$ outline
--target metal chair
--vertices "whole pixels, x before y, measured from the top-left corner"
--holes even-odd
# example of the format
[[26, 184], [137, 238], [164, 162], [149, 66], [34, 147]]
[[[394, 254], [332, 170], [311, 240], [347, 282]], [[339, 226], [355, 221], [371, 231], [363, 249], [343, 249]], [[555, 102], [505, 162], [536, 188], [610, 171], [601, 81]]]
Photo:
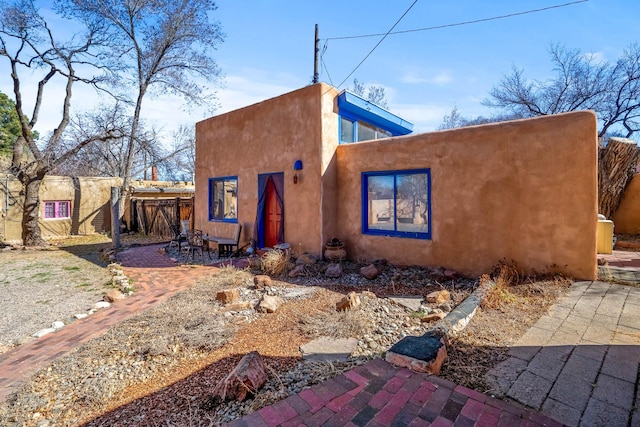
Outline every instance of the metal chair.
[[202, 261], [204, 264], [203, 249], [203, 234], [202, 230], [187, 230], [186, 237], [187, 245], [185, 249], [186, 253], [185, 263], [189, 263], [189, 259], [191, 256], [192, 261], [195, 262], [195, 252], [198, 251], [200, 255]]
[[169, 244], [169, 248], [175, 244], [178, 246], [178, 250], [181, 251], [182, 247], [182, 242], [186, 242], [187, 240], [186, 232], [183, 233], [179, 225], [169, 225], [172, 234], [172, 238]]

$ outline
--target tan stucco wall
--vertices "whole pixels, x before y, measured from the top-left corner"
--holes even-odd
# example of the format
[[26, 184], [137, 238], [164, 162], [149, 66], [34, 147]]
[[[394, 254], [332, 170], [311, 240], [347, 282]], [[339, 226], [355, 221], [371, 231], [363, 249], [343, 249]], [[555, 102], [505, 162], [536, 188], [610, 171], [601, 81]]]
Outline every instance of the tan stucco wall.
[[[40, 188], [40, 219], [39, 223], [43, 238], [63, 237], [73, 234], [90, 234], [106, 232], [110, 230], [110, 198], [111, 186], [121, 186], [121, 180], [117, 178], [79, 177], [75, 183], [73, 178], [60, 176], [46, 176]], [[7, 176], [3, 175], [0, 190], [2, 218], [0, 224], [4, 241], [11, 242], [20, 242], [22, 233], [21, 225], [23, 196], [21, 183], [11, 175]], [[43, 219], [43, 211], [44, 201], [63, 201], [68, 199], [71, 203], [71, 219]], [[7, 182], [9, 190], [7, 195], [6, 188]]]
[[[338, 237], [346, 241], [350, 258], [385, 258], [394, 263], [443, 266], [457, 270], [466, 275], [475, 276], [490, 271], [492, 266], [502, 259], [514, 260], [528, 271], [543, 271], [551, 269], [580, 279], [596, 279], [597, 165], [597, 138], [595, 113], [589, 112], [574, 112], [560, 115], [401, 137], [384, 140], [339, 146], [337, 151], [338, 181]], [[365, 235], [361, 234], [361, 172], [400, 169], [431, 168], [432, 240], [426, 240]]]
[[[229, 113], [207, 119], [196, 124], [195, 227], [211, 235], [224, 234], [224, 224], [208, 220], [208, 178], [228, 176], [238, 176], [238, 223], [243, 226], [241, 243], [248, 243], [253, 235], [258, 193], [258, 174], [284, 172], [284, 190], [285, 240], [297, 248], [301, 243], [303, 250], [320, 254], [325, 237], [321, 228], [329, 222], [326, 211], [336, 207], [331, 194], [327, 197], [323, 188], [322, 175], [333, 167], [332, 157], [337, 141], [337, 118], [326, 118], [335, 114], [333, 104], [337, 91], [328, 85], [317, 84]], [[303, 166], [298, 184], [293, 184], [293, 165], [296, 160], [302, 160]], [[336, 122], [326, 127], [331, 132], [323, 133], [323, 120]], [[331, 154], [326, 154], [322, 144], [328, 144]], [[328, 187], [336, 184], [329, 182]], [[331, 136], [332, 126], [335, 131]]]
[[625, 190], [618, 208], [612, 217], [614, 224], [614, 229], [615, 233], [626, 234], [640, 234], [640, 174], [636, 174]]

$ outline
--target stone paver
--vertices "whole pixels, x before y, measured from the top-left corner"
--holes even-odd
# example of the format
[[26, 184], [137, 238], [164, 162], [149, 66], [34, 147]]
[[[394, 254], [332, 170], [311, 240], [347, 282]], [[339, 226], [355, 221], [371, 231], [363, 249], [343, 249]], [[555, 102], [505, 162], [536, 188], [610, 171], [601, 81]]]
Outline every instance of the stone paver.
[[[565, 296], [560, 300], [510, 349], [508, 358], [487, 374], [486, 378], [498, 395], [505, 395], [528, 407], [533, 408], [569, 426], [640, 426], [640, 414], [636, 410], [640, 405], [640, 389], [638, 385], [638, 370], [640, 366], [640, 288], [612, 283], [580, 281], [573, 284]], [[640, 253], [615, 253], [608, 262], [625, 270], [623, 279], [640, 285]], [[616, 270], [610, 269], [611, 277], [618, 279]], [[633, 264], [635, 269], [629, 275], [628, 264]]]

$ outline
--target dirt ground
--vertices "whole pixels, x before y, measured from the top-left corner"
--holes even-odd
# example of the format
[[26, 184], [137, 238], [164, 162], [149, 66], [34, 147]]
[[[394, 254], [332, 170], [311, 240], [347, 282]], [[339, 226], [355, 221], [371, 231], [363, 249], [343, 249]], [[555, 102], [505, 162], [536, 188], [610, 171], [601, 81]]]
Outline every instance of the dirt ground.
[[[84, 345], [76, 352], [60, 359], [39, 373], [0, 409], [0, 421], [10, 425], [36, 425], [45, 419], [55, 425], [216, 425], [268, 405], [307, 385], [313, 385], [367, 359], [361, 358], [342, 364], [301, 364], [299, 347], [314, 337], [307, 327], [313, 314], [321, 314], [326, 328], [346, 335], [372, 333], [370, 313], [353, 311], [348, 318], [327, 314], [347, 291], [360, 289], [356, 282], [322, 287], [317, 277], [306, 278], [318, 289], [309, 297], [291, 299], [272, 315], [243, 317], [225, 314], [220, 306], [212, 303], [216, 290], [229, 287], [246, 287], [252, 276], [249, 272], [227, 270], [172, 298], [165, 304], [113, 328], [105, 336]], [[448, 359], [440, 376], [491, 395], [491, 390], [484, 380], [484, 373], [506, 357], [508, 346], [515, 342], [567, 288], [570, 282], [561, 278], [520, 278], [514, 265], [493, 274], [498, 285], [469, 326], [448, 344]], [[265, 357], [269, 372], [269, 384], [253, 399], [243, 403], [213, 404], [209, 397], [213, 388], [244, 354], [255, 350]], [[431, 278], [421, 269], [390, 270], [393, 280], [380, 282], [374, 290], [380, 297], [398, 293], [423, 295], [430, 290], [426, 284]], [[72, 245], [67, 242], [56, 243], [58, 247], [78, 246], [65, 252], [82, 259], [93, 259], [93, 265], [85, 268], [102, 268], [97, 252], [109, 243], [104, 240]], [[451, 291], [458, 294], [458, 303], [469, 292], [460, 291], [468, 282], [462, 286], [451, 283]], [[50, 252], [33, 253], [35, 263], [42, 263]], [[53, 274], [46, 277], [57, 283], [64, 283]]]

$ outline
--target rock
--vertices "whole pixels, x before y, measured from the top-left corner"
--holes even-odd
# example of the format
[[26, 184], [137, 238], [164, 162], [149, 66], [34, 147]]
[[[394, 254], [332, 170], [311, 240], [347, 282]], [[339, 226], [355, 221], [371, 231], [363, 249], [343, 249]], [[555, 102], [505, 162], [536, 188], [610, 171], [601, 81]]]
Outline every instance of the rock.
[[267, 379], [263, 359], [257, 351], [253, 351], [243, 357], [235, 368], [222, 380], [217, 384], [213, 391], [213, 396], [221, 401], [231, 400], [244, 401], [248, 395], [254, 395], [265, 383]]
[[103, 297], [104, 301], [111, 303], [115, 302], [120, 301], [126, 298], [124, 294], [120, 291], [116, 289], [112, 289]]
[[256, 289], [262, 289], [268, 286], [271, 286], [272, 282], [271, 278], [267, 275], [256, 275], [254, 278], [254, 284]]
[[53, 328], [44, 328], [46, 329], [42, 329], [33, 334], [33, 337], [38, 338], [39, 338], [53, 332], [55, 332], [55, 329]]
[[51, 324], [51, 328], [56, 329], [56, 330], [59, 329], [63, 328], [65, 325], [66, 324], [62, 321], [55, 321]]
[[79, 319], [83, 319], [89, 316], [87, 315], [89, 314], [83, 313], [77, 313], [79, 314], [75, 314], [74, 317], [75, 318], [79, 320]]
[[238, 301], [240, 294], [238, 287], [237, 288], [224, 290], [217, 292], [216, 300], [220, 302], [224, 305], [234, 303]]
[[459, 275], [456, 271], [449, 269], [445, 269], [443, 273], [444, 277], [448, 279], [454, 280], [458, 278], [459, 276]]
[[298, 265], [311, 265], [316, 263], [316, 259], [312, 256], [308, 254], [304, 253], [297, 257], [295, 264]]
[[305, 265], [303, 264], [297, 264], [288, 274], [289, 277], [293, 278], [301, 276], [304, 272], [304, 269]]
[[362, 291], [360, 294], [364, 297], [371, 299], [377, 299], [377, 298], [376, 294], [370, 291]]
[[423, 322], [433, 322], [441, 320], [446, 316], [446, 313], [442, 312], [431, 312], [433, 313], [428, 314], [421, 318], [422, 323]]
[[278, 296], [264, 295], [262, 299], [258, 305], [257, 310], [264, 313], [274, 313], [284, 302], [284, 300]]
[[167, 248], [165, 247], [161, 247], [163, 248], [159, 248], [158, 251], [161, 254], [166, 254], [167, 250]]
[[379, 276], [379, 272], [378, 270], [374, 264], [369, 265], [361, 268], [360, 270], [360, 274], [367, 279], [372, 280]]
[[238, 302], [225, 305], [224, 310], [225, 311], [242, 311], [246, 310], [253, 309], [255, 303], [254, 303], [247, 301], [240, 301], [242, 302]]
[[100, 301], [96, 303], [95, 302], [94, 307], [95, 309], [99, 309], [106, 308], [110, 307], [111, 304], [109, 302], [105, 301]]
[[359, 296], [354, 292], [349, 292], [349, 294], [342, 298], [336, 305], [336, 311], [344, 311], [348, 309], [356, 309], [360, 307], [361, 303]]
[[452, 308], [449, 302], [446, 302], [439, 305], [438, 308], [447, 313], [451, 312], [452, 310]]
[[405, 337], [400, 341], [392, 346], [385, 354], [385, 360], [394, 365], [408, 368], [414, 371], [436, 375], [440, 372], [442, 366], [447, 356], [447, 351], [443, 339], [430, 334], [426, 334], [420, 337], [410, 336]]
[[342, 276], [343, 270], [342, 272], [342, 267], [341, 265], [337, 263], [332, 263], [334, 264], [330, 264], [325, 272], [325, 276], [329, 278], [338, 278]]
[[427, 302], [431, 303], [440, 304], [447, 302], [450, 300], [450, 292], [445, 289], [441, 290], [432, 292], [428, 294], [426, 298]]

